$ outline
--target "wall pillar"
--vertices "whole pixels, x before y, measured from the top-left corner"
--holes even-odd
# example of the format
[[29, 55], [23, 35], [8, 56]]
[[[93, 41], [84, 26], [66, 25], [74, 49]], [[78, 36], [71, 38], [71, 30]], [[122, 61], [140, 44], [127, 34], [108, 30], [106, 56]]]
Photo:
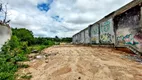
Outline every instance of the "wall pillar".
[[11, 38], [11, 30], [8, 26], [4, 25], [0, 25], [0, 50], [1, 52], [1, 48], [5, 43], [6, 42]]

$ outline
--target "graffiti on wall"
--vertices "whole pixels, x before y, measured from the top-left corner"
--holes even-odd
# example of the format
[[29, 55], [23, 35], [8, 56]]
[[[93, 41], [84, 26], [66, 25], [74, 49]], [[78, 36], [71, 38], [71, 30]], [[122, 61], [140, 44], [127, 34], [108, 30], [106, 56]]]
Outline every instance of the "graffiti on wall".
[[117, 41], [118, 45], [122, 46], [126, 45], [130, 45], [136, 48], [140, 51], [142, 50], [142, 28], [140, 27], [136, 28], [128, 28], [118, 29], [117, 34]]
[[98, 38], [97, 37], [93, 37], [92, 39], [91, 37], [92, 44], [96, 44], [99, 43], [98, 40]]
[[[139, 44], [134, 45], [137, 46], [135, 47], [139, 49], [138, 50], [142, 52], [142, 31], [140, 32], [137, 33], [137, 35], [136, 33], [134, 37], [135, 41], [139, 42], [137, 43]], [[140, 29], [142, 30], [142, 28]]]
[[103, 21], [100, 25], [100, 39], [101, 43], [114, 43], [114, 39], [113, 41], [114, 37], [113, 24], [113, 22], [111, 18], [110, 20], [108, 20], [104, 22]]
[[101, 42], [104, 43], [111, 43], [112, 42], [111, 35], [112, 34], [106, 33], [102, 35], [100, 35]]
[[114, 22], [116, 27], [117, 27], [116, 33], [117, 45], [122, 47], [126, 47], [124, 46], [128, 45], [132, 47], [141, 52], [142, 52], [142, 27], [140, 25], [140, 8], [141, 7], [138, 6], [134, 7], [126, 12], [114, 18]]
[[96, 44], [99, 43], [99, 26], [100, 25], [96, 24], [95, 25], [91, 27], [91, 42], [92, 44]]
[[107, 21], [102, 23], [100, 28], [100, 32], [103, 33], [109, 32], [110, 28], [110, 21]]

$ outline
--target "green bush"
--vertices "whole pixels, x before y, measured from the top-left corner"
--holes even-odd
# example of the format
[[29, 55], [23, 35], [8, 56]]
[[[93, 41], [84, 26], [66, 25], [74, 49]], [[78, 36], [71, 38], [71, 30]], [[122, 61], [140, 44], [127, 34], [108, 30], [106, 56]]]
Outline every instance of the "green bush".
[[0, 80], [15, 80], [15, 77], [14, 73], [4, 72], [0, 72]]
[[[28, 48], [29, 39], [28, 37], [24, 37], [26, 38], [25, 41], [27, 38], [27, 42], [26, 40], [25, 42], [23, 37], [25, 36], [20, 36], [22, 37], [19, 36], [24, 34], [24, 32], [21, 33], [21, 35], [20, 32], [13, 30], [13, 33], [14, 35], [12, 35], [11, 40], [10, 40], [6, 43], [5, 44], [2, 48], [0, 54], [0, 80], [13, 80], [15, 79], [15, 75], [14, 74], [17, 70], [19, 66], [18, 66], [17, 62], [21, 61], [25, 61], [28, 60], [27, 56], [28, 52], [29, 54], [30, 52]], [[17, 34], [14, 34], [14, 32], [18, 33], [20, 34], [15, 35]], [[25, 30], [21, 30], [23, 31]], [[24, 35], [26, 36], [28, 35]], [[26, 67], [25, 65], [24, 67]]]
[[[23, 61], [24, 61], [28, 60], [27, 56], [32, 50], [36, 50], [40, 51], [47, 47], [51, 46], [55, 44], [55, 40], [57, 39], [49, 38], [35, 38], [33, 37], [33, 33], [30, 31], [26, 29], [22, 28], [23, 29], [12, 29], [12, 34], [13, 34], [10, 40], [4, 45], [3, 46], [0, 52], [0, 80], [14, 80], [15, 78], [15, 73], [18, 69], [19, 68], [26, 68], [29, 66], [27, 65], [19, 65], [18, 62]], [[29, 75], [24, 75], [23, 78], [27, 78], [29, 79], [33, 76]]]
[[28, 59], [25, 54], [17, 54], [14, 58], [14, 59], [16, 62], [20, 61], [24, 61], [28, 60]]
[[18, 37], [18, 39], [22, 42], [28, 41], [26, 42], [28, 42], [28, 46], [32, 45], [34, 43], [34, 39], [33, 32], [28, 30], [29, 29], [22, 28], [18, 29], [16, 28], [11, 30], [14, 32], [12, 34]]
[[23, 63], [19, 64], [18, 63], [18, 68], [28, 68], [30, 66], [26, 64], [21, 64]]
[[26, 75], [21, 76], [21, 78], [30, 80], [32, 77], [32, 75], [28, 74], [24, 74]]

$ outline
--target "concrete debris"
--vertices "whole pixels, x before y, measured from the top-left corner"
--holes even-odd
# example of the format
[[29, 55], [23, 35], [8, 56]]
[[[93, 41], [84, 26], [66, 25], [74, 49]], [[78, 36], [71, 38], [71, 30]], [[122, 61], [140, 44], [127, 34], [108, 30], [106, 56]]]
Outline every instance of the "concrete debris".
[[43, 55], [39, 55], [35, 57], [37, 58], [35, 59], [42, 59], [46, 57]]
[[31, 53], [38, 53], [38, 50], [32, 50]]

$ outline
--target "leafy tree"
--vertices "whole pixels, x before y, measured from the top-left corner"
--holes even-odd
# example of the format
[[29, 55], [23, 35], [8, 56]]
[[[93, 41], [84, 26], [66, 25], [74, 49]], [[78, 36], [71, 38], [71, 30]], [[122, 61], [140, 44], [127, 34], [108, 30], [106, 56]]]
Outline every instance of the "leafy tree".
[[68, 37], [64, 38], [63, 39], [62, 37], [61, 42], [72, 42], [72, 38]]
[[15, 28], [16, 29], [12, 29], [12, 36], [10, 40], [2, 47], [2, 51], [0, 53], [0, 80], [13, 80], [15, 79], [15, 75], [14, 74], [17, 70], [19, 67], [18, 61], [19, 63], [19, 61], [23, 61], [28, 60], [27, 58], [27, 54], [31, 52], [30, 51], [29, 47], [34, 46], [40, 49], [41, 50], [49, 46], [54, 45], [55, 39], [53, 38], [44, 38], [38, 37], [40, 38], [34, 38], [33, 34], [32, 32], [28, 30], [23, 28], [19, 29]]
[[19, 40], [20, 38], [20, 41], [23, 41], [21, 42], [26, 41], [28, 42], [28, 45], [32, 45], [34, 42], [34, 37], [32, 31], [27, 30], [29, 29], [21, 28], [19, 29], [15, 28], [17, 29], [12, 29], [13, 33], [14, 36], [15, 34], [18, 38]]
[[56, 42], [60, 42], [60, 40], [58, 36], [55, 36], [55, 40]]

